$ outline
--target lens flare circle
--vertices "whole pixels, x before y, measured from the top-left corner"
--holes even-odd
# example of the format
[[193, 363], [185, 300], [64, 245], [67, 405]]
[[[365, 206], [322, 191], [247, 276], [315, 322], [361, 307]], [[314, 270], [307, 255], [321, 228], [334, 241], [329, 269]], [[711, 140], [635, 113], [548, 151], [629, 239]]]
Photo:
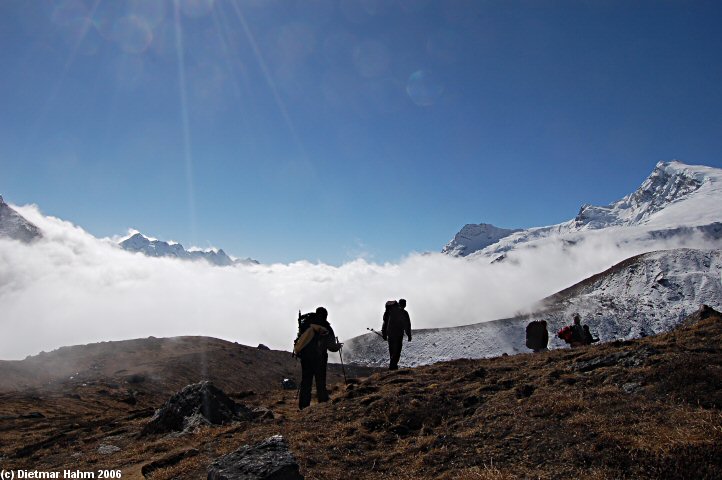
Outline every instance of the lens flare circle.
[[444, 87], [432, 72], [425, 70], [418, 70], [411, 74], [407, 82], [406, 91], [409, 97], [416, 105], [425, 107], [434, 105], [444, 93]]
[[153, 41], [153, 33], [151, 28], [146, 20], [134, 15], [119, 18], [115, 23], [113, 29], [113, 38], [124, 52], [134, 54], [140, 54], [146, 51]]

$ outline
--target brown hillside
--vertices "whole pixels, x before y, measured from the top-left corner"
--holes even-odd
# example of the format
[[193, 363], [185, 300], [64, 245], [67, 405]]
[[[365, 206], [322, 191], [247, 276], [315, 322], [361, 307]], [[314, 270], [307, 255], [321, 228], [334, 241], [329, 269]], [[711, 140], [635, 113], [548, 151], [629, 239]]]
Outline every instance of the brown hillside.
[[[294, 378], [298, 373], [298, 361], [293, 359], [290, 352], [260, 349], [209, 337], [148, 338], [123, 341], [115, 341], [60, 348], [52, 352], [29, 357], [21, 361], [0, 361], [0, 392], [33, 389], [45, 390], [77, 388], [82, 385], [113, 384], [136, 386], [142, 384], [144, 393], [158, 393], [164, 397], [188, 384], [207, 378], [228, 392], [247, 390], [263, 392], [279, 387], [282, 378]], [[340, 366], [332, 366], [331, 370], [334, 380], [341, 378]]]
[[[338, 385], [330, 402], [298, 413], [293, 392], [274, 389], [236, 400], [271, 409], [275, 417], [242, 422], [220, 427], [204, 427], [196, 433], [178, 437], [164, 436], [138, 437], [156, 395], [143, 396], [143, 383], [137, 384], [136, 406], [117, 389], [64, 385], [53, 393], [17, 392], [0, 395], [0, 455], [6, 468], [59, 468], [73, 466], [121, 468], [125, 478], [141, 478], [141, 466], [179, 453], [170, 466], [153, 471], [150, 479], [205, 478], [207, 465], [214, 459], [243, 445], [280, 433], [286, 437], [307, 479], [445, 478], [472, 479], [549, 478], [719, 478], [722, 467], [722, 319], [719, 313], [703, 309], [675, 332], [639, 340], [482, 360], [460, 360], [400, 371], [376, 373], [349, 386]], [[98, 453], [100, 445], [116, 445], [120, 450], [111, 454]], [[22, 412], [43, 414], [18, 419]]]

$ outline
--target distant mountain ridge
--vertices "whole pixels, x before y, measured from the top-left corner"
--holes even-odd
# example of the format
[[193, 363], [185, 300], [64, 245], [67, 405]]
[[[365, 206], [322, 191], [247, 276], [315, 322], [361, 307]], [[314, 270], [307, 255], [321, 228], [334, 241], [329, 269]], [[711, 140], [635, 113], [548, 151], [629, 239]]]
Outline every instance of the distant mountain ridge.
[[[572, 315], [579, 312], [583, 320], [602, 341], [636, 338], [669, 331], [704, 303], [718, 310], [722, 307], [722, 250], [673, 249], [647, 253], [635, 256], [544, 299], [529, 313], [509, 318], [454, 327], [414, 330], [413, 341], [405, 344], [401, 361], [403, 365], [414, 366], [461, 358], [484, 358], [510, 354], [531, 352], [525, 345], [525, 327], [532, 320], [547, 320], [551, 348], [560, 348], [566, 345], [554, 335], [563, 326], [571, 323]], [[365, 334], [345, 341], [344, 360], [374, 367], [388, 364], [388, 346], [373, 334]]]
[[187, 250], [179, 243], [171, 242], [167, 242], [155, 239], [151, 239], [138, 232], [137, 232], [119, 243], [120, 247], [127, 251], [141, 253], [147, 256], [156, 257], [170, 257], [185, 260], [204, 260], [214, 265], [221, 266], [227, 266], [237, 264], [258, 264], [257, 261], [249, 258], [245, 259], [233, 259], [226, 254], [222, 249], [209, 249], [204, 251], [192, 249]]
[[[149, 238], [138, 232], [134, 232], [131, 236], [119, 242], [119, 246], [126, 251], [137, 252], [152, 257], [167, 257], [193, 261], [202, 260], [217, 266], [244, 265], [253, 265], [260, 263], [252, 258], [240, 259], [232, 258], [221, 249], [211, 249], [203, 250], [191, 248], [187, 250], [179, 243], [163, 241]], [[0, 238], [8, 238], [28, 243], [43, 237], [41, 230], [16, 211], [5, 202], [2, 196], [0, 196]]]
[[37, 226], [28, 221], [13, 209], [4, 201], [2, 196], [0, 196], [0, 237], [6, 237], [24, 242], [28, 242], [43, 237]]
[[[699, 227], [716, 239], [722, 238], [714, 226], [722, 221], [722, 169], [712, 167], [687, 165], [677, 161], [658, 162], [650, 175], [637, 190], [621, 199], [606, 206], [583, 205], [574, 219], [555, 225], [513, 231], [499, 238], [496, 242], [485, 245], [480, 242], [477, 249], [468, 244], [464, 250], [457, 239], [471, 226], [466, 226], [441, 251], [454, 256], [481, 256], [496, 259], [520, 247], [532, 246], [535, 241], [553, 238], [558, 238], [571, 244], [583, 238], [575, 234], [582, 235], [587, 232], [617, 227], [627, 227], [630, 240], [646, 240], [652, 235], [659, 239], [685, 233], [679, 227]], [[487, 224], [481, 224], [485, 229], [496, 228]]]

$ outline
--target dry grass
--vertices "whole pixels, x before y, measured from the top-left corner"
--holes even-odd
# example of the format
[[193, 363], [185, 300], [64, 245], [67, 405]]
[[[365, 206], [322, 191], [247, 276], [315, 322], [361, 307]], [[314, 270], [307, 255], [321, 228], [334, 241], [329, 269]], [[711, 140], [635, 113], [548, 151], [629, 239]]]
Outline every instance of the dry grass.
[[[77, 390], [59, 391], [36, 398], [27, 393], [3, 394], [0, 414], [30, 409], [44, 412], [48, 418], [0, 421], [1, 454], [17, 467], [60, 468], [68, 465], [68, 456], [75, 451], [74, 464], [124, 469], [124, 478], [132, 478], [142, 465], [193, 447], [198, 453], [152, 473], [149, 479], [204, 478], [207, 466], [214, 458], [277, 433], [286, 437], [307, 479], [368, 479], [391, 478], [477, 479], [638, 478], [719, 478], [722, 467], [722, 417], [720, 395], [722, 376], [722, 319], [715, 314], [666, 335], [579, 349], [479, 360], [460, 360], [413, 369], [377, 373], [334, 391], [331, 402], [298, 412], [294, 392], [272, 389], [241, 400], [273, 410], [275, 418], [202, 429], [184, 437], [136, 437], [147, 418], [127, 419], [129, 413], [160, 404], [172, 391], [138, 390], [138, 404], [131, 406], [112, 396], [86, 389], [81, 400], [67, 396]], [[48, 443], [27, 456], [12, 458], [19, 448], [51, 438], [67, 428], [66, 437]], [[112, 441], [122, 450], [110, 456], [97, 453], [98, 445]]]

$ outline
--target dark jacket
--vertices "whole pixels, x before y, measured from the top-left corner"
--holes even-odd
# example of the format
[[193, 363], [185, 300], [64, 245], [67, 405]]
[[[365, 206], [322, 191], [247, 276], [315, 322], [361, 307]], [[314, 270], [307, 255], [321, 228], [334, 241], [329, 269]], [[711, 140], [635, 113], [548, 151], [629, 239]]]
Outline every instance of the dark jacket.
[[407, 337], [411, 337], [411, 330], [410, 317], [407, 311], [398, 305], [393, 305], [386, 310], [383, 316], [382, 336], [387, 337], [403, 337], [405, 333]]

